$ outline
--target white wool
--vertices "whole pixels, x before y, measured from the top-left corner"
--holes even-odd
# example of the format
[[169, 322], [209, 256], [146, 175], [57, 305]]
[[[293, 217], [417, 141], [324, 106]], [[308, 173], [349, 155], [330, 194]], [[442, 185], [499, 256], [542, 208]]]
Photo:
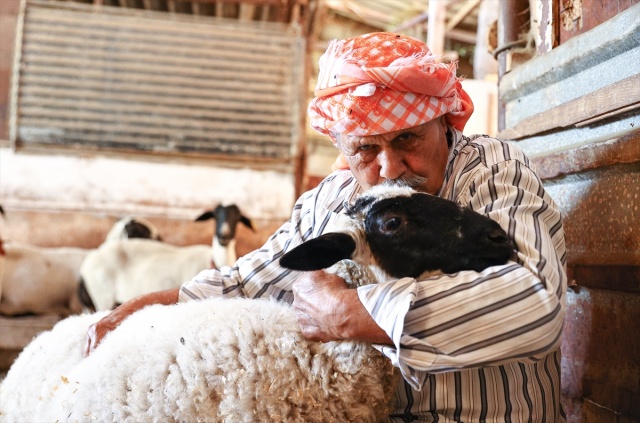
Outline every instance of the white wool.
[[76, 363], [82, 360], [82, 347], [84, 343], [88, 326], [107, 313], [103, 312], [90, 315], [78, 315], [69, 317], [57, 323], [53, 330], [44, 332], [37, 336], [17, 357], [0, 386], [0, 420], [4, 422], [30, 422], [34, 421], [35, 412], [47, 403], [56, 392], [60, 386], [66, 383], [64, 377]]
[[31, 313], [36, 314], [58, 314], [64, 316], [80, 313], [83, 308], [76, 294], [79, 276], [79, 270], [82, 262], [90, 250], [86, 249], [66, 247], [58, 248], [46, 248], [20, 243], [10, 243], [4, 245], [5, 255], [0, 257], [0, 266], [3, 270], [0, 274], [0, 283], [2, 287], [0, 301], [0, 315], [14, 315]]
[[[66, 316], [82, 312], [83, 308], [77, 293], [81, 266], [84, 260], [92, 250], [72, 247], [42, 247], [21, 243], [8, 243], [4, 245], [6, 255], [0, 257], [0, 314], [10, 316], [22, 314], [55, 314]], [[134, 218], [126, 217], [116, 222], [104, 241], [117, 240], [128, 240], [126, 225]], [[149, 222], [143, 219], [135, 218], [137, 222], [147, 225], [153, 236], [157, 236], [157, 229]]]
[[237, 260], [236, 247], [236, 240], [234, 239], [230, 240], [226, 246], [221, 245], [218, 238], [214, 236], [212, 241], [211, 258], [213, 262], [217, 268], [224, 266], [229, 266], [234, 265]]
[[[67, 319], [36, 339], [18, 358], [0, 388], [0, 412], [5, 421], [226, 421], [230, 422], [295, 421], [305, 422], [386, 421], [396, 381], [386, 358], [366, 344], [347, 342], [316, 343], [305, 340], [300, 334], [293, 310], [287, 305], [268, 300], [228, 299], [209, 299], [168, 306], [150, 306], [126, 319], [117, 330], [110, 333], [90, 356], [84, 359], [79, 355], [87, 326], [98, 317], [91, 315]], [[25, 373], [31, 374], [29, 383], [21, 383]]]
[[79, 270], [96, 310], [109, 310], [117, 303], [123, 303], [142, 294], [175, 288], [180, 286], [201, 271], [210, 267], [211, 247], [205, 245], [177, 246], [157, 241], [144, 239], [131, 239], [105, 243], [87, 256]]

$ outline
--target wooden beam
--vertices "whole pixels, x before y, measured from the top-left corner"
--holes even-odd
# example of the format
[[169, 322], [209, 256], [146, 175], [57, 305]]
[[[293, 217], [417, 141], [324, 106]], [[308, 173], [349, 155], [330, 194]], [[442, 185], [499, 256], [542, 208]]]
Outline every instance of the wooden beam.
[[451, 29], [446, 32], [445, 36], [450, 39], [459, 41], [464, 42], [470, 44], [477, 44], [477, 35], [475, 32], [467, 31], [456, 29]]
[[447, 22], [446, 27], [446, 32], [452, 29], [456, 26], [472, 12], [475, 8], [479, 6], [481, 0], [470, 0], [464, 4], [452, 18]]
[[423, 12], [425, 13], [420, 14], [401, 23], [395, 27], [390, 30], [390, 32], [399, 32], [412, 27], [420, 24], [428, 20], [428, 16], [429, 16], [428, 12]]
[[443, 56], [444, 52], [445, 31], [446, 3], [438, 1], [429, 1], [428, 7], [429, 21], [428, 19], [427, 45], [433, 54], [439, 57]]
[[238, 18], [242, 21], [249, 21], [253, 20], [253, 16], [255, 11], [255, 5], [247, 4], [240, 4], [240, 9]]
[[519, 139], [546, 131], [580, 124], [585, 121], [593, 121], [594, 117], [603, 116], [602, 119], [630, 110], [629, 106], [633, 109], [640, 108], [638, 101], [640, 97], [640, 75], [634, 75], [563, 104], [546, 111], [524, 119], [513, 127], [504, 130], [498, 134], [498, 138], [507, 139]]

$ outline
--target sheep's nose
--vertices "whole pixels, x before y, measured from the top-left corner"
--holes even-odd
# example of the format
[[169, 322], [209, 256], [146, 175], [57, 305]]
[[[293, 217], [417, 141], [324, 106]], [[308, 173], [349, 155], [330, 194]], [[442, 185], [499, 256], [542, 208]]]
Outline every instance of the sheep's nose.
[[505, 232], [501, 229], [500, 228], [496, 228], [496, 229], [491, 230], [488, 235], [488, 239], [493, 242], [497, 244], [501, 244], [509, 242]]

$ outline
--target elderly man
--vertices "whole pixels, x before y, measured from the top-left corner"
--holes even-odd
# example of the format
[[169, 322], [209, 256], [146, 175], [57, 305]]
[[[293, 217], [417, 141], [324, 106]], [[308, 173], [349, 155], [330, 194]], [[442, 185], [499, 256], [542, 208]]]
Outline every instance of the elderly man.
[[[304, 336], [316, 340], [358, 339], [373, 343], [400, 369], [403, 379], [396, 390], [398, 405], [390, 417], [390, 421], [469, 422], [561, 422], [565, 420], [560, 404], [560, 343], [566, 287], [564, 236], [559, 211], [542, 186], [525, 156], [513, 146], [485, 136], [464, 137], [461, 132], [474, 107], [456, 77], [456, 66], [437, 62], [423, 42], [398, 34], [376, 33], [332, 42], [321, 59], [318, 85], [309, 112], [313, 128], [330, 137], [343, 156], [338, 163], [348, 168], [338, 170], [297, 200], [291, 218], [261, 248], [239, 259], [235, 266], [203, 271], [179, 290], [155, 293], [125, 303], [90, 329], [86, 348], [88, 353], [129, 314], [151, 303], [167, 304], [212, 296], [273, 297], [293, 303]], [[277, 262], [283, 253], [306, 240], [321, 235], [328, 222], [343, 211], [343, 203], [368, 188], [386, 181], [402, 182], [424, 192], [444, 197], [489, 216], [503, 227], [516, 246], [516, 260], [479, 272], [467, 271], [420, 280], [408, 278], [349, 290], [341, 278], [321, 271], [300, 274], [282, 269]]]

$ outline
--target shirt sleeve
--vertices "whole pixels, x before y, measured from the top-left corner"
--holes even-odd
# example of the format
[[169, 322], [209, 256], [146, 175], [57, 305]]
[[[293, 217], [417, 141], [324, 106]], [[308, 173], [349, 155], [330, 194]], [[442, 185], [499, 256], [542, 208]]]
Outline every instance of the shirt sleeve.
[[537, 360], [559, 346], [564, 314], [564, 298], [566, 293], [565, 254], [564, 238], [559, 211], [533, 171], [520, 161], [510, 160], [488, 168], [482, 166], [460, 182], [462, 187], [457, 200], [497, 221], [515, 243], [517, 253], [515, 259], [504, 265], [491, 267], [481, 272], [465, 271], [449, 275], [440, 275], [422, 280], [400, 279], [402, 289], [386, 290], [384, 284], [359, 288], [359, 298], [372, 316], [394, 342], [394, 347], [378, 347], [400, 369], [404, 377], [415, 389], [419, 388], [429, 372], [442, 372], [497, 364], [514, 360]]

